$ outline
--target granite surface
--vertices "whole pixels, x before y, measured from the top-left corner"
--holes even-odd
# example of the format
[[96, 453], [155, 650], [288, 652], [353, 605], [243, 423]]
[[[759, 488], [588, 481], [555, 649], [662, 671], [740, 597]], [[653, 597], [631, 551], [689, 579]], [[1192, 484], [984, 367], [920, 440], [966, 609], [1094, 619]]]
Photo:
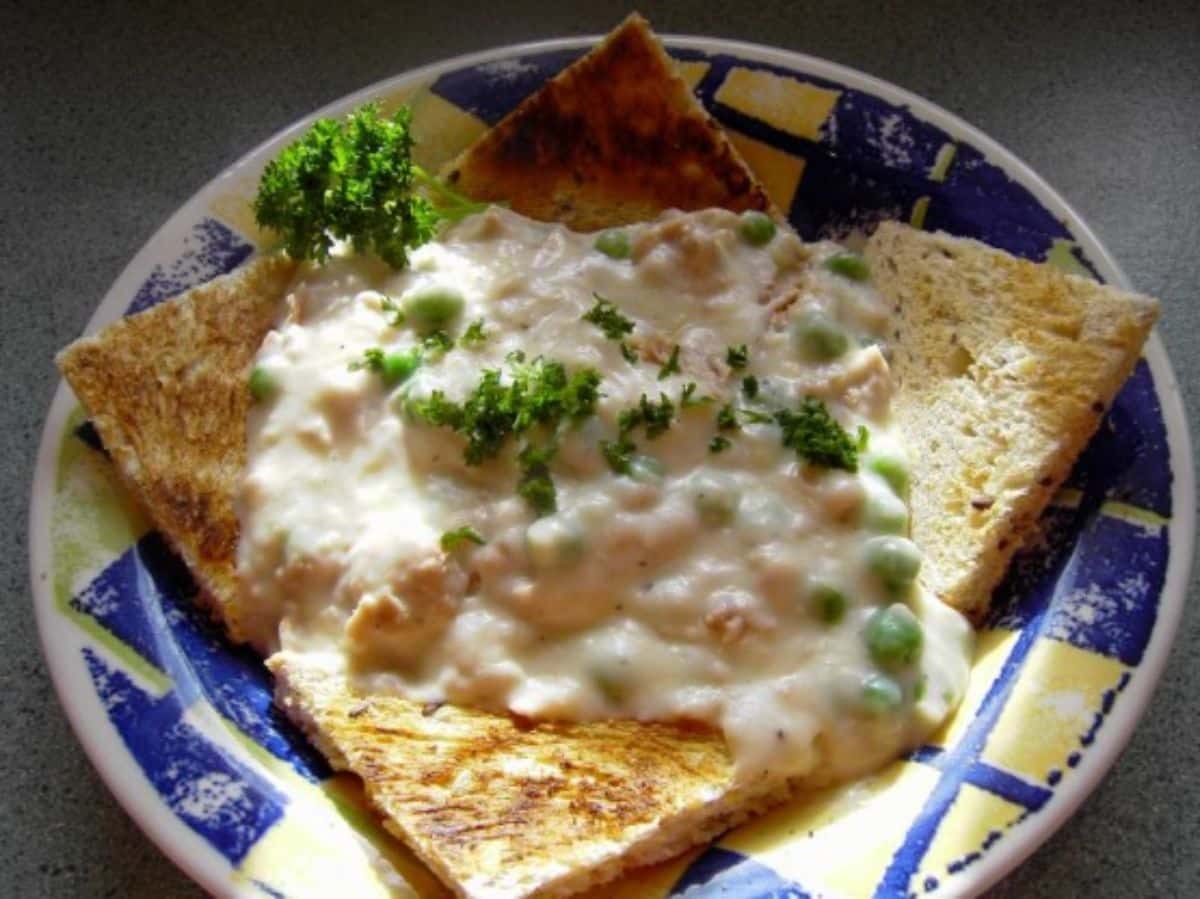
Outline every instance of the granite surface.
[[[627, 8], [598, 2], [481, 4], [315, 3], [168, 2], [63, 4], [8, 1], [0, 14], [0, 393], [0, 524], [4, 549], [0, 572], [6, 620], [0, 631], [0, 780], [6, 791], [0, 806], [0, 894], [25, 897], [186, 897], [200, 894], [139, 832], [92, 772], [56, 703], [37, 646], [28, 579], [26, 519], [33, 460], [42, 420], [57, 381], [51, 354], [79, 333], [99, 299], [130, 258], [179, 204], [248, 148], [315, 107], [385, 76], [455, 54], [536, 38], [599, 32], [613, 26]], [[783, 46], [845, 63], [907, 87], [958, 113], [1017, 152], [1075, 205], [1140, 289], [1163, 298], [1162, 332], [1194, 422], [1200, 415], [1200, 3], [1058, 3], [808, 4], [762, 0], [754, 4], [644, 3], [641, 7], [661, 31], [717, 35]], [[1192, 600], [1160, 686], [1126, 752], [1081, 810], [1050, 841], [993, 892], [996, 897], [1200, 896], [1200, 616], [1193, 577]]]

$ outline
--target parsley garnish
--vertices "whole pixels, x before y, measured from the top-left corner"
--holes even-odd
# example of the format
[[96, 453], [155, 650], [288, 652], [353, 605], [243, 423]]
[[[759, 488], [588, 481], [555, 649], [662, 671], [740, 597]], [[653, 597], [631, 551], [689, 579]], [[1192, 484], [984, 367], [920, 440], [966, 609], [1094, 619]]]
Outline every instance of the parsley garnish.
[[390, 317], [388, 322], [391, 327], [396, 328], [402, 327], [405, 323], [406, 317], [403, 309], [388, 296], [383, 296], [381, 303], [381, 307]]
[[623, 340], [619, 344], [621, 353], [625, 360], [631, 364], [636, 364], [639, 362], [639, 358], [635, 350], [626, 342]]
[[629, 474], [632, 454], [636, 451], [636, 445], [626, 436], [622, 435], [615, 441], [600, 441], [600, 449], [605, 459], [612, 471], [619, 474]]
[[594, 306], [580, 318], [600, 328], [608, 339], [620, 341], [626, 335], [632, 332], [634, 328], [634, 322], [622, 315], [615, 305], [598, 294], [594, 294], [596, 302]]
[[442, 390], [433, 390], [427, 399], [410, 399], [407, 405], [407, 410], [413, 417], [432, 425], [449, 427], [456, 430], [461, 429], [464, 418], [464, 411], [462, 406], [446, 399]]
[[518, 493], [539, 517], [553, 513], [557, 507], [555, 486], [549, 472], [549, 463], [557, 453], [558, 447], [555, 441], [544, 446], [538, 447], [528, 443], [522, 450], [517, 458], [522, 472], [517, 488]]
[[767, 424], [776, 420], [771, 414], [753, 409], [743, 408], [738, 411], [746, 423], [755, 424]]
[[732, 445], [729, 439], [721, 435], [716, 435], [709, 441], [708, 448], [710, 453], [716, 454], [725, 451]]
[[483, 545], [487, 542], [475, 529], [469, 526], [462, 526], [455, 529], [447, 531], [442, 534], [439, 542], [442, 549], [447, 552], [451, 552], [468, 542], [478, 545]]
[[748, 364], [748, 349], [746, 343], [739, 346], [728, 346], [727, 351], [726, 362], [732, 369], [737, 370], [744, 369]]
[[422, 355], [419, 349], [415, 347], [405, 352], [385, 353], [381, 348], [372, 348], [365, 350], [362, 358], [351, 362], [349, 366], [350, 370], [367, 369], [379, 375], [387, 387], [392, 387], [405, 381], [415, 372], [422, 362]]
[[[322, 119], [266, 166], [252, 207], [258, 224], [279, 233], [291, 257], [325, 262], [334, 239], [349, 240], [357, 252], [372, 252], [395, 269], [407, 266], [409, 249], [429, 241], [442, 220], [456, 220], [483, 208], [441, 184], [412, 161], [411, 111], [402, 106], [391, 119], [381, 118], [376, 104], [368, 104], [352, 112], [345, 120]], [[436, 203], [415, 191], [419, 184], [434, 193]]]
[[488, 336], [484, 328], [484, 319], [477, 319], [470, 324], [459, 339], [460, 345], [466, 347], [477, 347], [486, 342]]
[[[523, 435], [538, 426], [553, 430], [564, 422], [581, 420], [593, 414], [599, 395], [600, 374], [594, 369], [582, 369], [568, 376], [563, 363], [539, 358], [528, 364], [516, 360], [510, 383], [503, 383], [500, 370], [485, 370], [479, 381], [461, 404], [448, 400], [441, 391], [434, 391], [427, 399], [410, 401], [407, 408], [414, 417], [429, 424], [451, 428], [467, 439], [463, 457], [468, 465], [478, 465], [499, 454], [509, 436]], [[555, 509], [555, 489], [549, 474], [549, 464], [559, 449], [554, 441], [543, 446], [525, 445], [517, 458], [522, 473], [517, 491], [539, 515]]]
[[675, 373], [679, 373], [680, 369], [678, 356], [679, 357], [680, 348], [677, 343], [673, 348], [672, 352], [668, 360], [660, 369], [658, 375], [658, 380], [663, 380]]
[[424, 338], [423, 343], [424, 348], [436, 359], [454, 347], [454, 342], [445, 331], [438, 330], [434, 331]]
[[675, 413], [675, 406], [665, 393], [660, 393], [660, 400], [656, 402], [649, 401], [645, 394], [641, 395], [638, 406], [622, 411], [617, 419], [621, 435], [626, 435], [638, 427], [644, 426], [647, 439], [654, 439], [669, 429]]
[[759, 383], [757, 377], [753, 375], [747, 375], [742, 380], [742, 389], [745, 396], [749, 399], [753, 399], [757, 397], [759, 390]]
[[710, 396], [706, 395], [694, 396], [697, 386], [695, 382], [687, 382], [682, 389], [680, 399], [680, 407], [685, 409], [704, 404], [711, 403], [714, 399]]
[[725, 404], [718, 412], [716, 416], [716, 421], [717, 427], [721, 430], [735, 430], [739, 428], [739, 425], [734, 407], [730, 404]]
[[775, 413], [774, 419], [781, 427], [783, 445], [796, 451], [798, 456], [820, 466], [842, 469], [853, 472], [857, 470], [857, 448], [854, 440], [833, 417], [821, 401], [812, 397], [806, 397], [796, 411], [782, 410]]

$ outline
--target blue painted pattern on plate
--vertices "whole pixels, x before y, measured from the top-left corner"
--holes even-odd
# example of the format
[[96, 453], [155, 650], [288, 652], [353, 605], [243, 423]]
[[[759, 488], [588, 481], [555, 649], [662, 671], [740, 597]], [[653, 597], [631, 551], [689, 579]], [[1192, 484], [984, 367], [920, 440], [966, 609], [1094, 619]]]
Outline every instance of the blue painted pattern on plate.
[[202, 697], [247, 736], [313, 782], [329, 775], [328, 765], [278, 711], [272, 701], [272, 681], [259, 656], [248, 649], [231, 644], [195, 603], [196, 589], [189, 572], [156, 532], [146, 535], [102, 571], [70, 601], [73, 608], [93, 618], [171, 679], [177, 700], [187, 707]]
[[151, 307], [162, 301], [235, 269], [253, 253], [254, 247], [236, 232], [215, 218], [205, 218], [195, 224], [189, 234], [183, 239], [180, 254], [169, 264], [156, 264], [136, 293], [125, 314], [135, 314]]
[[96, 692], [127, 748], [171, 811], [236, 866], [260, 837], [283, 815], [287, 797], [268, 779], [220, 749], [183, 718], [186, 707], [173, 690], [157, 698], [137, 686], [127, 674], [106, 662], [98, 653], [85, 648], [84, 655]]

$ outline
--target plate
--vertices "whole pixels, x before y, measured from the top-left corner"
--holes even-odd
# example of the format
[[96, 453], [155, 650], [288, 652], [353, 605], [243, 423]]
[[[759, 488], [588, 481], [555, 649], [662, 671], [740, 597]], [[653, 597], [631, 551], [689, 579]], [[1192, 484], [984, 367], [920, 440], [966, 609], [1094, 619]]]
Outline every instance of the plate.
[[[731, 832], [712, 846], [606, 888], [605, 895], [838, 896], [970, 895], [983, 891], [1045, 840], [1096, 786], [1130, 736], [1158, 679], [1180, 619], [1194, 538], [1195, 508], [1189, 436], [1177, 385], [1157, 335], [1046, 516], [1046, 542], [1016, 562], [979, 637], [969, 694], [958, 714], [929, 744], [860, 783], [812, 795]], [[376, 825], [351, 777], [335, 776], [270, 704], [270, 681], [254, 654], [231, 646], [190, 603], [192, 579], [118, 487], [70, 391], [61, 384], [47, 415], [33, 484], [30, 539], [34, 596], [42, 644], [60, 700], [92, 763], [139, 826], [188, 874], [215, 896], [444, 895], [431, 875]], [[1029, 258], [1128, 287], [1127, 279], [1077, 214], [1030, 169], [988, 137], [931, 103], [864, 74], [796, 53], [720, 40], [680, 37], [666, 41], [701, 100], [723, 124], [803, 237], [849, 238], [884, 217], [976, 238]], [[594, 37], [527, 44], [450, 60], [389, 79], [336, 102], [268, 140], [206, 186], [169, 219], [119, 276], [90, 322], [89, 331], [233, 269], [254, 253], [258, 236], [246, 208], [262, 166], [319, 115], [339, 115], [368, 100], [412, 105], [421, 163], [444, 161], [595, 42]]]

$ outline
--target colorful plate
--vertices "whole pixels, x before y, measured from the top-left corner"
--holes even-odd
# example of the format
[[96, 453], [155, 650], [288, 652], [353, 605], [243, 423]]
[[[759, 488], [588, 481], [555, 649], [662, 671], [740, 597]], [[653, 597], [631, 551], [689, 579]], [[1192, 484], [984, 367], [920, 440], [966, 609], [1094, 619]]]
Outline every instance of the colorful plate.
[[[979, 639], [970, 692], [958, 716], [933, 742], [860, 784], [811, 796], [738, 829], [711, 847], [604, 889], [603, 895], [840, 896], [964, 895], [982, 891], [1045, 840], [1093, 789], [1128, 739], [1160, 675], [1180, 617], [1193, 542], [1195, 512], [1189, 437], [1175, 379], [1156, 336], [1048, 515], [1046, 545], [1017, 562]], [[105, 459], [86, 444], [91, 436], [68, 388], [60, 387], [48, 414], [34, 482], [30, 536], [35, 603], [44, 649], [62, 703], [87, 752], [113, 792], [151, 838], [192, 877], [217, 896], [405, 895], [404, 876], [418, 894], [442, 894], [432, 877], [374, 824], [350, 778], [331, 777], [328, 767], [272, 708], [270, 682], [256, 657], [232, 646], [189, 603], [193, 582], [117, 486]], [[1126, 286], [1126, 279], [1083, 222], [1043, 181], [995, 142], [925, 100], [859, 73], [799, 54], [718, 40], [681, 38], [668, 41], [701, 99], [724, 125], [804, 237], [846, 236], [884, 217], [981, 239], [1023, 256]], [[99, 306], [89, 330], [233, 269], [255, 251], [256, 234], [245, 207], [263, 164], [310, 122], [306, 119], [254, 150], [185, 203], [131, 262]], [[441, 63], [374, 85], [315, 114], [340, 114], [369, 99], [413, 105], [422, 161], [432, 166], [449, 157], [592, 43], [574, 39], [511, 47]]]

